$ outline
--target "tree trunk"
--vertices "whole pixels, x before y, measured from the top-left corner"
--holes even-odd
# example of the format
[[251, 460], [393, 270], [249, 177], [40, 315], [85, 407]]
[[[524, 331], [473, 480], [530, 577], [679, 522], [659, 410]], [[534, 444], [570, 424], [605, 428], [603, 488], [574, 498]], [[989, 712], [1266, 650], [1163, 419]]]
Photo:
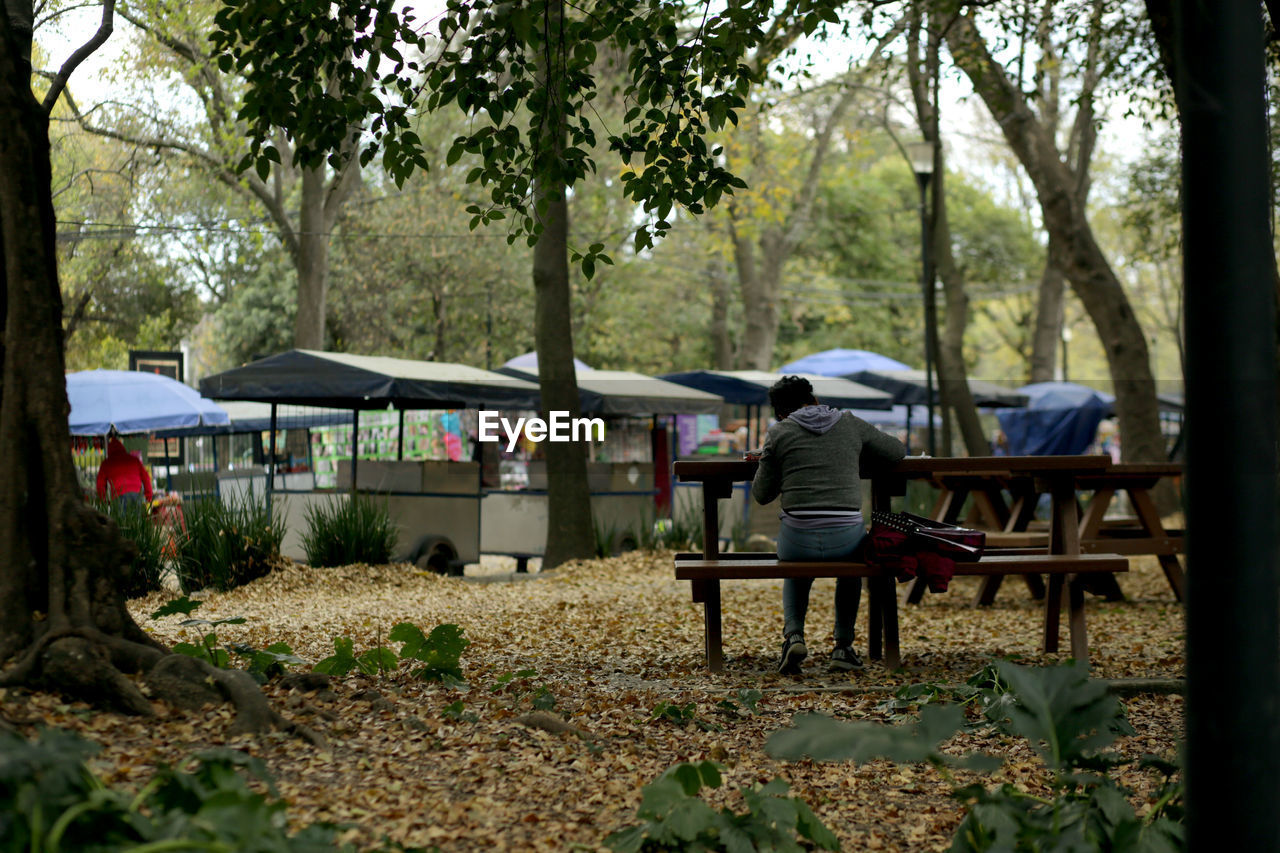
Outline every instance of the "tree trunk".
[[[533, 254], [533, 278], [535, 289], [535, 335], [543, 416], [547, 417], [551, 411], [567, 411], [572, 418], [578, 416], [580, 407], [573, 357], [568, 250], [568, 209], [564, 181], [547, 179], [544, 175], [535, 182], [535, 209], [541, 212], [541, 228]], [[568, 560], [594, 557], [594, 535], [587, 472], [585, 444], [577, 442], [548, 442], [544, 444], [548, 483], [548, 533], [542, 568], [550, 569]], [[558, 163], [566, 141], [565, 117], [563, 113], [563, 81], [556, 78], [554, 62], [548, 60], [548, 53], [568, 48], [556, 39], [564, 13], [563, 0], [553, 0], [548, 5], [548, 32], [552, 34], [550, 47], [539, 54], [541, 84], [548, 93], [539, 144], [544, 162]]]
[[779, 323], [778, 296], [781, 280], [781, 268], [785, 258], [780, 240], [770, 231], [760, 237], [761, 260], [757, 260], [756, 245], [749, 237], [739, 234], [736, 227], [733, 231], [734, 254], [744, 309], [744, 336], [738, 359], [742, 368], [766, 371], [771, 370]]
[[325, 185], [324, 166], [302, 169], [301, 188], [301, 204], [298, 237], [297, 270], [297, 286], [298, 298], [294, 342], [296, 349], [324, 350], [328, 269], [328, 243], [329, 237], [324, 214]]
[[731, 370], [734, 366], [733, 348], [729, 330], [729, 306], [731, 295], [728, 279], [719, 256], [715, 254], [708, 263], [707, 275], [711, 285], [712, 301], [709, 331], [711, 342], [713, 368], [719, 370]]
[[941, 39], [939, 26], [931, 28], [928, 35], [923, 64], [920, 60], [921, 10], [917, 6], [909, 16], [907, 35], [909, 55], [908, 74], [922, 136], [934, 143], [932, 208], [929, 212], [931, 235], [931, 252], [938, 278], [943, 283], [944, 303], [944, 333], [934, 341], [939, 395], [944, 422], [942, 452], [946, 455], [953, 454], [948, 409], [954, 412], [967, 453], [971, 456], [989, 455], [990, 447], [981, 426], [969, 387], [963, 348], [969, 304], [963, 275], [955, 263], [947, 213], [945, 181], [945, 163], [940, 134], [940, 105], [938, 101]]
[[[125, 674], [151, 669], [171, 655], [136, 625], [120, 592], [134, 546], [124, 541], [112, 523], [83, 502], [72, 463], [62, 340], [62, 302], [57, 274], [47, 114], [32, 95], [22, 33], [14, 33], [8, 14], [0, 12], [0, 153], [0, 294], [4, 307], [4, 354], [0, 403], [0, 667], [0, 687], [20, 684], [49, 689], [129, 713], [152, 715], [151, 702]], [[222, 672], [198, 661], [195, 682], [213, 681], [243, 712], [237, 723], [244, 729], [293, 726], [272, 712], [246, 672]]]
[[[963, 350], [964, 335], [967, 325], [969, 303], [962, 276], [954, 263], [945, 198], [945, 178], [944, 161], [940, 147], [935, 149], [935, 189], [933, 239], [938, 276], [943, 283], [944, 299], [944, 325], [937, 353], [937, 364], [940, 395], [945, 404], [944, 415], [948, 406], [953, 412], [968, 456], [985, 456], [991, 453], [990, 444], [982, 428], [969, 385]], [[951, 455], [951, 448], [945, 445], [944, 454]]]
[[1163, 461], [1166, 457], [1158, 416], [1155, 383], [1151, 372], [1145, 336], [1119, 282], [1095, 240], [1084, 211], [1076, 202], [1076, 183], [1057, 150], [1053, 137], [1041, 126], [1019, 92], [990, 54], [970, 16], [960, 15], [946, 34], [954, 62], [967, 76], [993, 116], [1036, 189], [1046, 229], [1061, 241], [1063, 270], [1096, 327], [1106, 353], [1116, 395], [1116, 408], [1123, 440], [1123, 455], [1127, 461]]
[[1033, 334], [1029, 379], [1032, 383], [1053, 381], [1055, 377], [1058, 346], [1062, 333], [1064, 314], [1064, 277], [1058, 259], [1060, 251], [1057, 246], [1058, 241], [1051, 232], [1042, 278], [1039, 285], [1035, 328]]

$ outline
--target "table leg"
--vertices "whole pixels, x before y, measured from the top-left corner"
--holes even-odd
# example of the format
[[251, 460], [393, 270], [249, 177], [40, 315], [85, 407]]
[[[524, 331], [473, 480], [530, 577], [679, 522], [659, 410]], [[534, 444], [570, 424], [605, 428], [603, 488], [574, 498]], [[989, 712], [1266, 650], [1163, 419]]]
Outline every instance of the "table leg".
[[882, 585], [883, 592], [880, 597], [882, 601], [882, 625], [884, 640], [884, 666], [890, 670], [896, 670], [901, 666], [899, 642], [898, 609], [898, 604], [894, 589], [894, 578], [890, 576], [873, 579], [873, 583]]
[[917, 577], [911, 583], [903, 596], [903, 604], [919, 604], [927, 590], [927, 581], [922, 577]]
[[707, 666], [713, 672], [721, 672], [724, 668], [724, 660], [722, 646], [721, 613], [721, 605], [719, 581], [710, 580], [705, 582], [704, 592], [705, 638], [705, 653]]
[[988, 606], [994, 603], [995, 598], [1004, 577], [1000, 575], [989, 575], [982, 579], [978, 592], [973, 603], [976, 606]]
[[1058, 652], [1059, 640], [1060, 616], [1062, 600], [1063, 576], [1055, 574], [1049, 577], [1048, 589], [1045, 598], [1044, 622], [1042, 644], [1042, 650], [1048, 653]]
[[[1052, 506], [1049, 542], [1049, 553], [1073, 555], [1080, 553], [1079, 529], [1079, 517], [1073, 479], [1069, 477], [1047, 478], [1047, 490], [1051, 497]], [[1058, 651], [1060, 618], [1062, 603], [1063, 575], [1050, 575], [1045, 601], [1045, 613], [1043, 647], [1046, 652]]]
[[[1127, 490], [1136, 513], [1145, 531], [1150, 537], [1163, 539], [1168, 537], [1156, 508], [1147, 489], [1133, 489]], [[1182, 602], [1184, 598], [1185, 578], [1181, 565], [1175, 554], [1159, 554], [1158, 559], [1177, 601]]]
[[1078, 575], [1070, 575], [1067, 582], [1069, 607], [1069, 621], [1072, 655], [1077, 661], [1088, 662], [1088, 646], [1084, 604], [1084, 591], [1082, 581]]
[[884, 597], [886, 593], [893, 595], [893, 589], [886, 590], [885, 586], [880, 583], [880, 578], [867, 578], [868, 618], [868, 659], [873, 660], [879, 660], [882, 655], [882, 644], [884, 629]]
[[708, 480], [703, 483], [704, 546], [703, 551], [706, 560], [717, 560], [719, 549], [718, 495], [723, 487]]

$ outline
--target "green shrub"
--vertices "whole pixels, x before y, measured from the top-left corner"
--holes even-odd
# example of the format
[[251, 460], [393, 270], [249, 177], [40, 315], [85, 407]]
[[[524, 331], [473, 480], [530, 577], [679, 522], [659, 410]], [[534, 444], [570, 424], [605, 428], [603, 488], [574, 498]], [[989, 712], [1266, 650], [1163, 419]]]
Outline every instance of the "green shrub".
[[284, 536], [284, 524], [278, 513], [268, 510], [265, 500], [247, 497], [224, 502], [216, 497], [192, 502], [185, 511], [187, 534], [178, 564], [178, 577], [183, 593], [210, 587], [222, 591], [240, 586], [267, 574], [280, 562], [280, 546]]
[[[339, 827], [317, 823], [290, 833], [284, 812], [285, 807], [261, 761], [236, 750], [220, 749], [200, 753], [179, 768], [160, 766], [151, 783], [138, 794], [107, 787], [92, 775], [84, 760], [98, 751], [98, 745], [61, 730], [44, 730], [34, 742], [0, 731], [0, 851], [81, 851], [221, 851], [248, 850], [287, 853], [327, 850], [337, 853], [354, 853], [355, 846], [338, 842]], [[271, 796], [253, 791], [248, 776], [262, 781]], [[378, 849], [404, 850], [398, 844]]]
[[332, 567], [360, 563], [380, 565], [389, 563], [398, 538], [398, 529], [391, 519], [386, 504], [367, 496], [354, 495], [348, 500], [329, 505], [317, 504], [308, 507], [305, 518], [307, 529], [303, 539], [303, 547], [309, 564], [316, 567]]
[[667, 770], [659, 778], [642, 789], [642, 802], [636, 813], [642, 823], [611, 834], [603, 843], [616, 853], [649, 853], [659, 851], [753, 851], [757, 850], [794, 851], [805, 849], [799, 842], [829, 850], [839, 850], [838, 840], [803, 801], [788, 796], [788, 785], [780, 779], [739, 789], [749, 810], [736, 814], [727, 807], [716, 811], [699, 797], [702, 787], [717, 789], [722, 786], [721, 767], [710, 760], [698, 763], [681, 763]]
[[[134, 544], [136, 553], [128, 568], [122, 591], [126, 598], [136, 598], [161, 588], [161, 580], [168, 570], [166, 549], [169, 534], [152, 517], [147, 506], [141, 502], [116, 501], [95, 501], [96, 508], [111, 519], [116, 525], [123, 537]], [[179, 549], [182, 545], [182, 534], [178, 531], [175, 544]]]

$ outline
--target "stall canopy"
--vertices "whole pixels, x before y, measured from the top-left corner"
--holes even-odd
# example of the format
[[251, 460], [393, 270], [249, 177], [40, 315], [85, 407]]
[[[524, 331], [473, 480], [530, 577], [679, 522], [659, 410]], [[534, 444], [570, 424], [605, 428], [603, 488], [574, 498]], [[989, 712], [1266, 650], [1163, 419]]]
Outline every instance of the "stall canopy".
[[[890, 393], [897, 404], [928, 405], [928, 389], [924, 370], [905, 369], [901, 370], [865, 370], [850, 374], [847, 378]], [[968, 384], [976, 406], [989, 408], [1024, 407], [1028, 405], [1029, 400], [1026, 393], [981, 380], [969, 379]], [[934, 404], [939, 403], [938, 380], [934, 377]]]
[[857, 372], [867, 370], [909, 370], [909, 365], [877, 353], [863, 350], [838, 348], [815, 353], [781, 366], [777, 372], [785, 374], [815, 374], [824, 376], [845, 377]]
[[[706, 414], [719, 412], [725, 403], [721, 397], [683, 385], [629, 371], [579, 369], [576, 376], [583, 414], [596, 414], [638, 416], [669, 414]], [[536, 372], [505, 367], [500, 372], [514, 376], [536, 380]]]
[[[514, 357], [503, 364], [504, 367], [527, 371], [536, 375], [538, 366], [537, 352], [528, 352], [521, 355]], [[591, 370], [592, 368], [577, 358], [573, 358], [573, 362], [576, 371], [580, 372], [586, 370]]]
[[513, 409], [538, 407], [538, 385], [526, 380], [465, 365], [292, 349], [204, 379], [200, 383], [201, 392], [210, 398], [355, 409], [385, 408], [389, 404], [402, 409], [438, 409], [492, 407]]
[[[768, 405], [768, 388], [782, 378], [784, 374], [759, 371], [732, 371], [698, 370], [662, 375], [662, 379], [722, 397], [725, 402], [740, 405]], [[823, 403], [839, 408], [890, 409], [893, 398], [887, 393], [849, 380], [810, 374], [798, 374], [808, 379], [813, 384], [815, 396]]]
[[1044, 382], [1024, 386], [1018, 390], [1029, 398], [1026, 408], [1012, 408], [997, 413], [997, 418], [1006, 437], [1011, 455], [1067, 455], [1083, 453], [1094, 441], [1099, 423], [1111, 412], [1114, 396], [1079, 384], [1063, 382]]
[[227, 412], [185, 384], [160, 374], [138, 371], [94, 370], [66, 374], [66, 389], [71, 408], [69, 423], [72, 435], [96, 436], [107, 434], [113, 425], [121, 433], [152, 432], [158, 430], [191, 430], [226, 424], [230, 421]]

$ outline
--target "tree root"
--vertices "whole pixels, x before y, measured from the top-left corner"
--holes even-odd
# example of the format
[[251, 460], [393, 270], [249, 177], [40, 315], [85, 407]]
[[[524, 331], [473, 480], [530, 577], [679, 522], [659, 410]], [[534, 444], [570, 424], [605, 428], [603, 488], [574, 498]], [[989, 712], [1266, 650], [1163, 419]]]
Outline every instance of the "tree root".
[[62, 637], [49, 644], [41, 658], [40, 682], [45, 686], [100, 706], [139, 716], [154, 716], [154, 712], [148, 700], [135, 685], [111, 664], [109, 653], [104, 647], [80, 637]]

